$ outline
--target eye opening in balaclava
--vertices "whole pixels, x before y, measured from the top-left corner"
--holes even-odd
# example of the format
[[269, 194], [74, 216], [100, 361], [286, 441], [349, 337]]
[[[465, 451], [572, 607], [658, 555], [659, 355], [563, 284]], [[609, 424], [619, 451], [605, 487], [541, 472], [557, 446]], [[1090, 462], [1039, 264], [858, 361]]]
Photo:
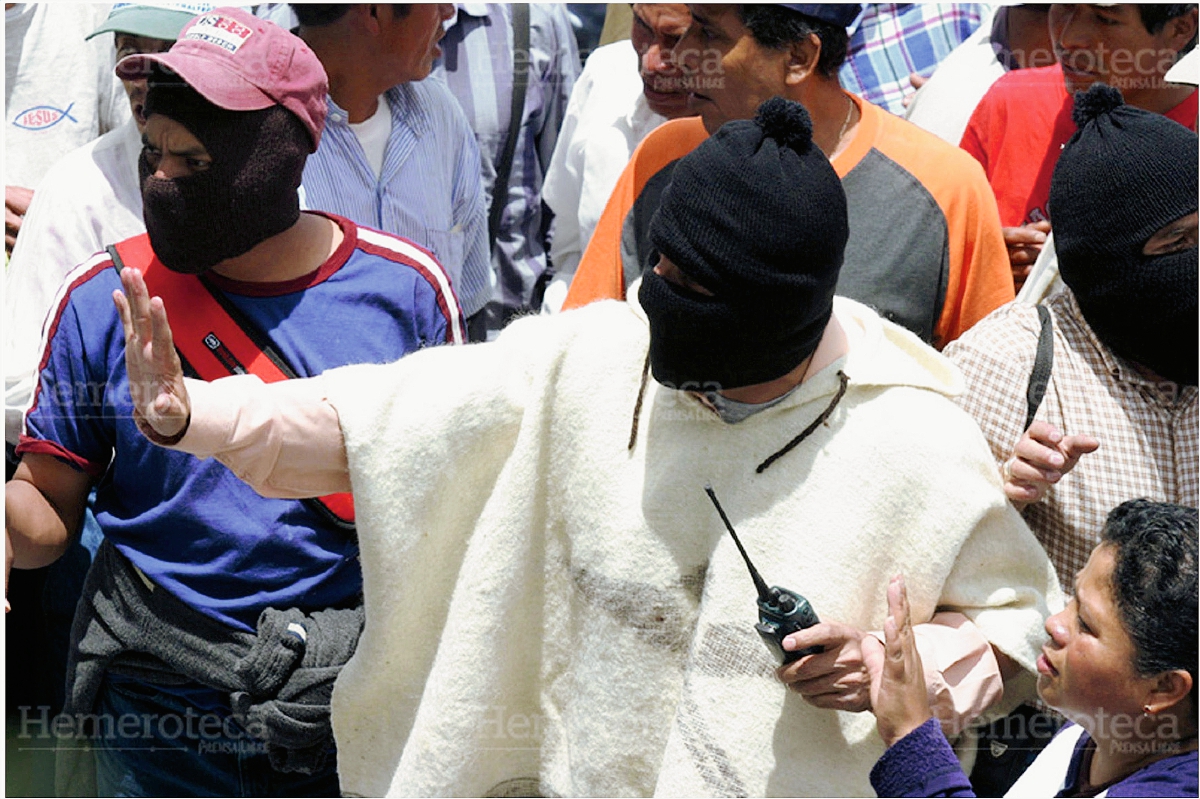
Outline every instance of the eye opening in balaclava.
[[213, 160], [209, 170], [171, 179], [155, 177], [143, 151], [139, 163], [146, 226], [155, 253], [168, 269], [197, 275], [228, 259], [244, 254], [261, 242], [290, 228], [300, 217], [298, 190], [312, 138], [299, 119], [279, 104], [256, 111], [231, 111], [214, 105], [164, 67], [156, 64], [150, 75], [146, 104], [147, 117], [159, 113], [183, 125], [202, 143]]

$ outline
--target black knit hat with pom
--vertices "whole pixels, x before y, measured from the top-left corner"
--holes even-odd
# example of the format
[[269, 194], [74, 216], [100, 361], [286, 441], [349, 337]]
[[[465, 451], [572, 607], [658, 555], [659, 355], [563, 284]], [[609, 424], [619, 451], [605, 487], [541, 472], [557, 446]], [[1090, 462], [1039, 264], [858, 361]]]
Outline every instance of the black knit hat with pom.
[[677, 164], [648, 230], [651, 244], [695, 281], [719, 296], [735, 300], [751, 295], [757, 300], [764, 292], [780, 301], [833, 294], [848, 235], [846, 202], [841, 182], [823, 152], [812, 143], [812, 122], [801, 104], [776, 97], [762, 103], [754, 120], [730, 121]]
[[[731, 365], [713, 378], [726, 386], [747, 385], [783, 375], [814, 350], [832, 313], [832, 301], [848, 235], [847, 206], [841, 182], [823, 152], [812, 143], [812, 122], [802, 105], [777, 97], [762, 103], [754, 120], [731, 121], [677, 163], [650, 225], [649, 238], [654, 249], [674, 263], [689, 278], [713, 293], [712, 302], [722, 304], [739, 341], [729, 341]], [[703, 337], [704, 331], [687, 332], [689, 327], [703, 324], [700, 319], [676, 318], [670, 326], [672, 333], [652, 336], [664, 348], [667, 334], [683, 339]], [[663, 381], [666, 370], [655, 363], [657, 380]]]
[[1102, 83], [1076, 95], [1074, 116], [1078, 129], [1061, 152], [1051, 182], [1049, 203], [1060, 273], [1065, 284], [1071, 289], [1087, 322], [1101, 340], [1119, 356], [1145, 366], [1163, 378], [1189, 386], [1197, 383], [1197, 294], [1198, 262], [1196, 248], [1162, 255], [1143, 255], [1143, 248], [1152, 235], [1165, 226], [1198, 210], [1198, 135], [1164, 116], [1125, 105], [1119, 91]]
[[1140, 249], [1149, 237], [1163, 225], [1197, 210], [1197, 134], [1164, 116], [1125, 105], [1119, 89], [1096, 83], [1086, 92], [1076, 93], [1074, 119], [1078, 129], [1062, 150], [1052, 177], [1049, 205], [1060, 269], [1066, 281], [1074, 256], [1079, 253], [1086, 257]]

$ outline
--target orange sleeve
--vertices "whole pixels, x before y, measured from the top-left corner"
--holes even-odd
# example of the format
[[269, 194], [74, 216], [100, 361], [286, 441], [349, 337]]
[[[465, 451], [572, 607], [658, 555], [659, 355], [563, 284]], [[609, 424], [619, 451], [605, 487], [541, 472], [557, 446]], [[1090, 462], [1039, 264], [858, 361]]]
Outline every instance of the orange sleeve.
[[688, 153], [708, 136], [698, 116], [668, 121], [650, 133], [635, 150], [619, 179], [605, 207], [573, 277], [562, 311], [576, 308], [601, 299], [625, 299], [624, 273], [621, 252], [621, 240], [625, 219], [647, 182], [666, 165]]
[[934, 332], [934, 345], [939, 349], [957, 338], [994, 309], [1014, 299], [1015, 294], [1011, 268], [1002, 232], [996, 200], [979, 164], [970, 158], [962, 158], [963, 163], [954, 170], [967, 173], [958, 175], [958, 190], [938, 192], [947, 221], [951, 249], [949, 255], [949, 274], [943, 310]]
[[623, 171], [609, 199], [578, 265], [562, 307], [563, 312], [602, 299], [624, 299], [625, 290], [620, 249], [622, 229], [625, 218], [632, 207], [637, 195], [635, 187], [636, 162], [643, 142]]

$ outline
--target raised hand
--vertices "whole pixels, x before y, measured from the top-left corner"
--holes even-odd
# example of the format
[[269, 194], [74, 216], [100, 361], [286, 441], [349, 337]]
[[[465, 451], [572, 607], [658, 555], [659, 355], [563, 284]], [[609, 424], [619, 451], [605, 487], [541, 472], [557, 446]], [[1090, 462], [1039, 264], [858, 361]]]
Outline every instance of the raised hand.
[[889, 613], [884, 625], [885, 642], [881, 667], [872, 669], [870, 690], [872, 707], [876, 716], [878, 732], [885, 743], [889, 747], [932, 717], [921, 659], [916, 645], [903, 577], [898, 575], [890, 581], [887, 592]]
[[113, 299], [121, 318], [125, 339], [126, 368], [138, 426], [151, 441], [160, 444], [175, 444], [186, 431], [190, 418], [190, 403], [184, 383], [181, 364], [175, 349], [165, 309], [160, 297], [151, 298], [140, 271], [135, 268], [124, 268], [120, 274], [124, 291], [113, 291]]
[[1100, 446], [1099, 441], [1088, 435], [1064, 435], [1052, 425], [1037, 420], [1031, 425], [1015, 446], [1013, 454], [1002, 468], [1005, 494], [1015, 507], [1022, 509], [1027, 505], [1041, 500], [1047, 490], [1073, 469], [1082, 455], [1093, 452]]

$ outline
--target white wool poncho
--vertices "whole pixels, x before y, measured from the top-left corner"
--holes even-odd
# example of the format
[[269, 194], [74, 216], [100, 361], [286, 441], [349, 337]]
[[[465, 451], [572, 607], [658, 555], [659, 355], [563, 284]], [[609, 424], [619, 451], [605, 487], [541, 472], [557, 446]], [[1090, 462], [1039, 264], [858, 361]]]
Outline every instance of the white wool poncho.
[[[1058, 600], [1054, 569], [1018, 515], [1005, 500], [990, 452], [974, 422], [949, 401], [961, 383], [951, 364], [915, 337], [853, 302], [837, 299], [834, 312], [851, 334], [851, 353], [810, 378], [779, 405], [729, 426], [690, 396], [649, 381], [632, 450], [629, 445], [649, 328], [636, 303], [603, 302], [562, 316], [518, 321], [490, 345], [418, 353], [392, 365], [348, 367], [329, 373], [330, 400], [340, 415], [357, 508], [367, 621], [357, 652], [337, 681], [332, 705], [342, 791], [361, 795], [871, 795], [867, 772], [883, 750], [870, 713], [851, 714], [813, 708], [776, 680], [776, 663], [754, 631], [756, 594], [749, 575], [702, 488], [711, 482], [765, 580], [805, 594], [822, 619], [878, 630], [886, 614], [886, 587], [892, 574], [905, 574], [915, 622], [927, 621], [937, 609], [960, 609], [997, 646], [1030, 669], [1040, 644], [1047, 597]], [[812, 422], [830, 404], [841, 369], [850, 387], [827, 423], [760, 475], [754, 468]]]

